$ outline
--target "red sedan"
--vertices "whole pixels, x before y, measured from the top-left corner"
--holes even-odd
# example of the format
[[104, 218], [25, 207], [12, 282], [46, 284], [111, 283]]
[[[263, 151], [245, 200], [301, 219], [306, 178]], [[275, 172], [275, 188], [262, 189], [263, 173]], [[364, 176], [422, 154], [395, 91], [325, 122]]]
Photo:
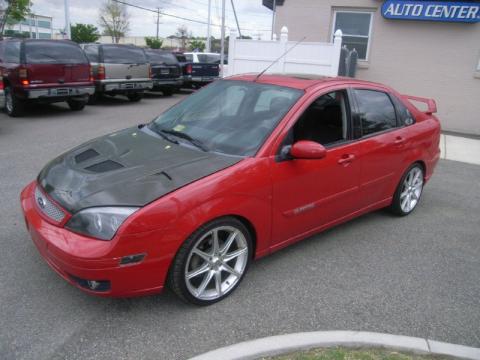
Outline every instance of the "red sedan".
[[[168, 284], [184, 300], [201, 305], [207, 305], [223, 299], [238, 286], [253, 259], [259, 258], [311, 235], [371, 211], [387, 207], [395, 214], [402, 216], [410, 214], [418, 204], [425, 184], [430, 178], [439, 158], [440, 127], [434, 100], [405, 96], [383, 85], [346, 78], [325, 78], [309, 79], [290, 76], [263, 75], [260, 79], [250, 74], [218, 81], [190, 96], [149, 123], [119, 131], [88, 142], [58, 157], [45, 166], [36, 180], [23, 189], [21, 200], [28, 229], [39, 251], [51, 267], [65, 279], [86, 292], [106, 296], [133, 296], [159, 292]], [[419, 110], [408, 100], [425, 103], [426, 111]]]

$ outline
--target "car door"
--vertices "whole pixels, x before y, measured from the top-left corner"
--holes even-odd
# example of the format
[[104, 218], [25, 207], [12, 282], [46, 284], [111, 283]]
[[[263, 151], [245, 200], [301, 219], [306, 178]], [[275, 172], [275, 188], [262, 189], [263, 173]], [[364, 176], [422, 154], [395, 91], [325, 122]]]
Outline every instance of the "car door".
[[[273, 185], [272, 214], [272, 249], [284, 246], [311, 233], [339, 221], [359, 209], [358, 196], [360, 165], [357, 160], [358, 156], [357, 144], [351, 140], [351, 131], [350, 102], [346, 89], [338, 89], [327, 93], [319, 93], [314, 96], [308, 106], [299, 111], [295, 124], [289, 130], [280, 147], [284, 151], [286, 146], [300, 140], [307, 140], [319, 142], [326, 147], [326, 158], [311, 160], [282, 158], [281, 155], [271, 159], [271, 173]], [[337, 106], [333, 101], [329, 104], [323, 100], [325, 96], [336, 97], [340, 102], [342, 127], [341, 131], [336, 128], [331, 135], [324, 136], [329, 130], [324, 123], [339, 123]]]
[[410, 140], [408, 131], [405, 127], [401, 127], [393, 101], [388, 92], [372, 88], [357, 88], [352, 90], [355, 100], [355, 112], [354, 119], [356, 136], [359, 140], [359, 153], [361, 169], [360, 176], [360, 196], [362, 203], [362, 207], [372, 207], [388, 201], [392, 197], [407, 160], [407, 151]]

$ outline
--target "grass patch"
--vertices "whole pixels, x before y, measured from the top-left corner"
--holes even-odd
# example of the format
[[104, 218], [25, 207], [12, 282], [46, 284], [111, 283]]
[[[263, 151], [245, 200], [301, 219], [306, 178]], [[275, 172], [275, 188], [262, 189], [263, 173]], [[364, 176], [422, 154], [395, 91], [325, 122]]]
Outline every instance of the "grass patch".
[[262, 358], [262, 360], [452, 360], [452, 357], [441, 356], [428, 354], [424, 355], [399, 352], [398, 351], [383, 349], [357, 349], [335, 348], [329, 348], [325, 349], [316, 349], [286, 354], [272, 357]]

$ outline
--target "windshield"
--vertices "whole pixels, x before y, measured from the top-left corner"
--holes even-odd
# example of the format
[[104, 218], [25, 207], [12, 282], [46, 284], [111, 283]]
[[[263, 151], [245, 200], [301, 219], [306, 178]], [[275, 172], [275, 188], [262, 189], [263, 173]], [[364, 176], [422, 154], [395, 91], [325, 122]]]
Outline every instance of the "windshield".
[[150, 124], [152, 131], [174, 134], [180, 132], [201, 144], [206, 150], [241, 156], [250, 156], [254, 155], [266, 138], [297, 100], [303, 95], [303, 91], [279, 86], [232, 80], [219, 80], [190, 96], [161, 115]]
[[145, 63], [147, 62], [145, 54], [143, 49], [132, 46], [107, 45], [103, 45], [103, 60], [105, 63], [128, 64]]
[[164, 63], [168, 65], [174, 65], [178, 63], [177, 59], [176, 58], [173, 54], [167, 52], [163, 52], [151, 50], [146, 50], [146, 54], [149, 61], [149, 62], [154, 63]]
[[37, 40], [33, 41], [27, 41], [25, 44], [25, 59], [27, 64], [84, 64], [89, 62], [82, 49], [76, 44], [59, 41], [46, 41]]

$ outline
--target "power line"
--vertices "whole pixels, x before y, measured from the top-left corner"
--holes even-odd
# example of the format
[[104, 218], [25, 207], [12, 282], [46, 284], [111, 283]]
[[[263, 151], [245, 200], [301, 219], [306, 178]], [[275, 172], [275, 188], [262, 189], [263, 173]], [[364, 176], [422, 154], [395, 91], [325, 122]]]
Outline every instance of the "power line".
[[[179, 19], [204, 25], [208, 25], [208, 23], [204, 21], [184, 17], [171, 14], [165, 12], [147, 8], [142, 6], [131, 4], [125, 1], [121, 0], [112, 0], [112, 1], [128, 6], [157, 14], [158, 13], [162, 15]], [[242, 28], [242, 30], [249, 31], [256, 31], [269, 32], [272, 30], [250, 29], [246, 29]], [[210, 25], [213, 26], [222, 28], [221, 27], [221, 25], [213, 24]]]

